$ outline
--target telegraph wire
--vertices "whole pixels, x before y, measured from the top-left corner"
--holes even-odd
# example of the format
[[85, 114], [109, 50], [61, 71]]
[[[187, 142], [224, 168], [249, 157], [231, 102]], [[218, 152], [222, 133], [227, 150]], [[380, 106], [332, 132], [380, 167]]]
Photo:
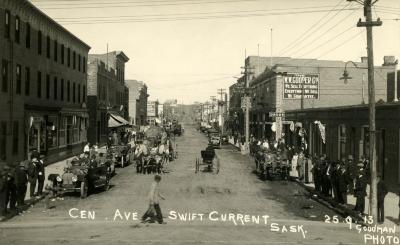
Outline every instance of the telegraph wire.
[[234, 13], [247, 13], [264, 12], [268, 12], [284, 10], [296, 10], [315, 9], [319, 9], [324, 10], [323, 8], [333, 7], [331, 6], [316, 6], [314, 7], [307, 7], [289, 8], [267, 9], [248, 10], [232, 11], [227, 11], [205, 12], [197, 12], [183, 13], [161, 14], [136, 15], [132, 15], [110, 16], [99, 16], [77, 17], [62, 17], [56, 18], [54, 19], [61, 20], [73, 20], [78, 19], [76, 20], [91, 19], [102, 19], [123, 18], [144, 17], [149, 17], [156, 16], [154, 17], [163, 16], [170, 16], [189, 15], [194, 14], [192, 15], [207, 14], [213, 14]]
[[[299, 45], [304, 41], [311, 37], [313, 34], [317, 32], [334, 18], [340, 13], [346, 9], [347, 8], [353, 5], [351, 4], [353, 3], [349, 3], [346, 5], [338, 11], [331, 17], [326, 19], [319, 27], [314, 30], [309, 34], [304, 36], [306, 38], [302, 38], [300, 42], [299, 42], [295, 45], [288, 49], [284, 52], [280, 54], [281, 57], [283, 54], [287, 54], [287, 53], [295, 48]], [[352, 8], [353, 12], [354, 11], [360, 8]]]
[[[333, 24], [330, 28], [327, 29], [319, 35], [313, 39], [312, 40], [312, 41], [306, 43], [299, 47], [298, 49], [291, 53], [291, 56], [293, 56], [300, 51], [301, 51], [308, 46], [312, 45], [313, 44], [321, 38], [325, 36], [330, 31], [338, 26], [338, 24], [342, 23], [342, 22], [350, 17], [354, 14], [356, 10], [353, 10], [353, 11], [342, 19], [341, 19], [337, 22]], [[324, 45], [328, 42], [326, 42], [322, 44]], [[354, 27], [354, 23], [352, 26]]]
[[[306, 38], [306, 36], [308, 33], [310, 31], [320, 23], [321, 23], [322, 20], [328, 17], [333, 10], [340, 5], [343, 1], [344, 0], [339, 0], [337, 4], [332, 8], [332, 10], [327, 13], [327, 14], [323, 16], [309, 28], [297, 38], [279, 51], [278, 53], [279, 55], [277, 56], [280, 56], [289, 48]], [[350, 4], [346, 5], [349, 6], [349, 5]]]
[[[152, 22], [175, 21], [194, 20], [215, 19], [236, 18], [251, 17], [274, 16], [284, 15], [301, 14], [316, 13], [321, 12], [325, 12], [328, 10], [312, 10], [308, 11], [303, 11], [281, 12], [274, 13], [252, 14], [241, 14], [243, 15], [237, 14], [228, 15], [194, 16], [187, 16], [171, 18], [142, 18], [132, 19], [110, 20], [102, 20], [92, 21], [88, 20], [68, 21], [58, 21], [64, 25], [68, 25], [83, 24], [85, 25], [90, 24], [104, 24], [121, 23], [146, 22]], [[356, 10], [354, 9], [346, 9], [349, 10]]]
[[[123, 3], [119, 3], [123, 5], [118, 5], [118, 2], [105, 3], [104, 2], [102, 6], [99, 6], [97, 2], [94, 6], [94, 2], [92, 6], [87, 6], [87, 4], [82, 4], [70, 6], [67, 4], [68, 5], [52, 6], [44, 6], [40, 7], [41, 9], [52, 10], [78, 9], [102, 9], [107, 8], [105, 9], [114, 8], [118, 8], [141, 7], [159, 7], [166, 6], [189, 5], [198, 5], [209, 4], [232, 3], [239, 3], [248, 2], [265, 1], [263, 0], [245, 0], [247, 1], [239, 0], [218, 0], [220, 1], [216, 1], [192, 2], [177, 2], [173, 3], [173, 2], [162, 4], [148, 4], [150, 3], [144, 1], [143, 4], [130, 4], [129, 2]], [[106, 4], [111, 4], [109, 5], [104, 5]]]

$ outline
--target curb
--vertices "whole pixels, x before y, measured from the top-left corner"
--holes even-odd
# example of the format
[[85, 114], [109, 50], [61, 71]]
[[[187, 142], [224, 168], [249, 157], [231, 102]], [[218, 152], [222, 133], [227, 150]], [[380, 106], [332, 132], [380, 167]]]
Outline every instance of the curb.
[[298, 184], [298, 185], [302, 187], [311, 194], [311, 199], [315, 200], [316, 201], [330, 209], [338, 213], [344, 217], [351, 217], [353, 221], [359, 224], [363, 225], [368, 226], [368, 224], [364, 223], [364, 219], [357, 212], [342, 205], [333, 200], [332, 198], [326, 197], [315, 191], [314, 188], [308, 186], [296, 179], [292, 180]]

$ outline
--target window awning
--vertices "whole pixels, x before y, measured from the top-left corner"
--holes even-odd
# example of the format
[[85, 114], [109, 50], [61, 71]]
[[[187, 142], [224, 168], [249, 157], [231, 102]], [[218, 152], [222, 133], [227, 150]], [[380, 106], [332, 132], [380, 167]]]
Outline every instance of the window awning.
[[120, 116], [112, 113], [110, 113], [110, 117], [108, 123], [108, 127], [111, 128], [123, 126], [128, 125], [130, 125], [130, 123], [126, 120]]

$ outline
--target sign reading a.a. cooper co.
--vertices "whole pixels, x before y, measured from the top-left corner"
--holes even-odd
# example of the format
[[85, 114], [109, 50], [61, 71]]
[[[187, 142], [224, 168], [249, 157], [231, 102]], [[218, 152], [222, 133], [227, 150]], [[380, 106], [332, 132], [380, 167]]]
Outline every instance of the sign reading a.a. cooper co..
[[292, 74], [285, 74], [283, 77], [283, 99], [319, 99], [319, 74], [304, 74], [294, 73]]

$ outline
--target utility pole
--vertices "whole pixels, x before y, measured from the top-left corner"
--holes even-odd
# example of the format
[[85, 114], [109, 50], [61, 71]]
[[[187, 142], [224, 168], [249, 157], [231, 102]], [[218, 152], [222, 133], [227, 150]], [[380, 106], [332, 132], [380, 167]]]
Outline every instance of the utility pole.
[[255, 68], [250, 66], [246, 64], [244, 67], [240, 67], [245, 70], [241, 73], [244, 74], [245, 80], [245, 93], [243, 98], [242, 96], [242, 99], [245, 103], [245, 141], [244, 148], [242, 152], [242, 154], [248, 154], [249, 152], [249, 134], [250, 104], [251, 101], [250, 98], [249, 83], [250, 79], [250, 75], [255, 74], [251, 70]]
[[[369, 101], [369, 131], [370, 147], [369, 151], [370, 167], [371, 182], [370, 191], [370, 214], [373, 218], [374, 222], [378, 221], [377, 220], [377, 177], [376, 154], [376, 150], [375, 146], [376, 142], [375, 115], [375, 93], [374, 76], [373, 37], [372, 26], [381, 26], [382, 24], [379, 18], [375, 21], [372, 20], [372, 15], [371, 8], [378, 0], [373, 1], [371, 0], [364, 0], [364, 10], [365, 22], [361, 22], [361, 18], [357, 24], [357, 27], [366, 27], [367, 33], [367, 44], [368, 66], [368, 79]], [[357, 1], [355, 0], [347, 0], [350, 1]]]
[[224, 109], [223, 109], [225, 104], [224, 101], [223, 95], [225, 94], [225, 89], [218, 89], [218, 92], [217, 92], [220, 96], [220, 101], [218, 103], [218, 107], [220, 124], [221, 134], [225, 133], [224, 132], [224, 117], [223, 113]]

